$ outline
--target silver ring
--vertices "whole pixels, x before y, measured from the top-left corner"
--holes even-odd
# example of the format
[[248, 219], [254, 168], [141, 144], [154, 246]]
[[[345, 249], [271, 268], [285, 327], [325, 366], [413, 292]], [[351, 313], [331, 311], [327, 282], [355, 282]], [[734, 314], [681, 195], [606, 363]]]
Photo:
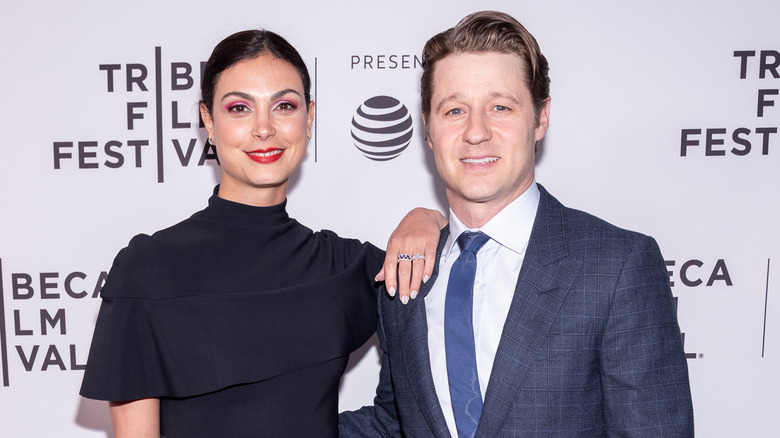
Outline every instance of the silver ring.
[[398, 257], [397, 261], [399, 262], [404, 261], [412, 261], [412, 259], [411, 255], [407, 254], [399, 254]]
[[417, 253], [412, 258], [412, 260], [425, 260], [425, 258], [423, 254]]

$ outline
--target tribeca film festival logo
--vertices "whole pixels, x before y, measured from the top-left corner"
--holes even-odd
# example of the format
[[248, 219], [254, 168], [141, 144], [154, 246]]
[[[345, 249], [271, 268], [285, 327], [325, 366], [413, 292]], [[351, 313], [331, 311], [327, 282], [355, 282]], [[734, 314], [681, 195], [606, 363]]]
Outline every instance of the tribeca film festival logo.
[[[97, 139], [93, 138], [53, 141], [53, 169], [74, 168], [81, 170], [106, 168], [116, 169], [128, 166], [139, 168], [157, 163], [157, 182], [164, 183], [164, 149], [170, 146], [174, 148], [181, 166], [186, 167], [195, 164], [202, 167], [207, 160], [216, 158], [216, 152], [213, 147], [200, 140], [192, 126], [203, 127], [200, 119], [192, 121], [181, 120], [179, 101], [163, 102], [163, 91], [191, 90], [199, 81], [194, 76], [193, 64], [185, 62], [162, 63], [162, 47], [156, 47], [154, 65], [150, 66], [139, 63], [112, 63], [100, 64], [96, 67], [102, 72], [103, 84], [107, 93], [114, 93], [118, 90], [126, 90], [131, 97], [126, 103], [126, 119], [122, 122], [126, 130], [126, 138]], [[155, 135], [150, 139], [147, 132], [139, 135], [139, 127], [148, 126], [147, 120], [153, 122]], [[164, 69], [169, 73], [168, 82], [164, 85]], [[191, 106], [188, 101], [183, 107]], [[202, 61], [198, 67], [203, 67]]]
[[[12, 272], [7, 280], [4, 274], [2, 260], [0, 258], [0, 358], [2, 362], [2, 386], [10, 387], [9, 363], [20, 364], [26, 372], [48, 372], [85, 370], [87, 345], [78, 345], [69, 338], [68, 328], [74, 323], [79, 323], [79, 319], [69, 318], [68, 307], [75, 301], [97, 299], [107, 277], [107, 272], [103, 271], [93, 275], [78, 271], [70, 272]], [[10, 285], [10, 290], [4, 290], [4, 284]]]
[[366, 157], [375, 161], [386, 161], [396, 158], [409, 146], [413, 134], [412, 117], [406, 106], [393, 97], [380, 95], [368, 99], [358, 107], [352, 119], [352, 127], [351, 132], [355, 147]]
[[[690, 259], [678, 265], [676, 260], [666, 260], [665, 263], [667, 267], [670, 278], [670, 285], [673, 289], [677, 283], [678, 287], [682, 286], [690, 288], [703, 287], [724, 286], [733, 287], [733, 282], [726, 263], [724, 259], [719, 259], [712, 263], [706, 263], [697, 259]], [[689, 352], [686, 350], [686, 358], [691, 359], [704, 358], [704, 353]], [[678, 297], [674, 297], [675, 308], [678, 309], [679, 305], [679, 301]], [[683, 331], [682, 336], [683, 348], [685, 345], [686, 335]]]
[[[759, 153], [763, 156], [769, 155], [771, 141], [778, 132], [778, 126], [760, 126], [753, 129], [746, 127], [728, 128], [682, 129], [680, 156], [685, 157], [689, 154], [702, 154], [706, 156], [724, 156], [728, 154], [742, 156]], [[780, 52], [773, 50], [745, 50], [733, 52], [733, 56], [739, 61], [739, 79], [744, 81], [747, 77], [762, 79], [771, 78], [780, 80]], [[780, 89], [776, 88], [762, 88], [757, 90], [756, 118], [761, 119], [776, 106]], [[778, 110], [773, 111], [777, 114]], [[702, 151], [702, 142], [704, 146]]]

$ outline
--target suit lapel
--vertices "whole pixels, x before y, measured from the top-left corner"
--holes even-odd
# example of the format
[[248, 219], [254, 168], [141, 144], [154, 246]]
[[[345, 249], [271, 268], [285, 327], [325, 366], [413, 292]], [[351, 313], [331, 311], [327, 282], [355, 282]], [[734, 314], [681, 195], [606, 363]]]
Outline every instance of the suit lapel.
[[422, 411], [425, 420], [436, 437], [449, 438], [448, 430], [433, 382], [428, 345], [427, 318], [424, 299], [438, 276], [438, 266], [441, 252], [449, 234], [449, 228], [445, 227], [442, 231], [437, 251], [436, 259], [433, 273], [429, 281], [421, 286], [420, 297], [411, 301], [404, 307], [397, 299], [393, 303], [393, 310], [396, 314], [401, 341], [398, 347], [402, 352], [403, 362], [406, 374], [411, 382], [415, 398]]
[[581, 265], [580, 261], [567, 257], [566, 239], [562, 215], [563, 206], [540, 186], [540, 202], [525, 258], [521, 268], [513, 298], [499, 344], [488, 386], [482, 413], [476, 436], [487, 437], [499, 436], [502, 426], [513, 403], [529, 372], [533, 367], [553, 323]]

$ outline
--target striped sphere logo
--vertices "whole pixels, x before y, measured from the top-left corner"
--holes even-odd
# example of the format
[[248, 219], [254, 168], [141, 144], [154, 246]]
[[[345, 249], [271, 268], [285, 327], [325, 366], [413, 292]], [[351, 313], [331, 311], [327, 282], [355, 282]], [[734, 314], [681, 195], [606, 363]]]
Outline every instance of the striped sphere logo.
[[409, 146], [413, 133], [412, 118], [407, 108], [398, 100], [389, 96], [376, 96], [367, 100], [359, 107], [353, 117], [351, 133], [355, 143], [355, 147], [363, 153], [365, 157], [377, 161], [386, 161], [396, 158]]

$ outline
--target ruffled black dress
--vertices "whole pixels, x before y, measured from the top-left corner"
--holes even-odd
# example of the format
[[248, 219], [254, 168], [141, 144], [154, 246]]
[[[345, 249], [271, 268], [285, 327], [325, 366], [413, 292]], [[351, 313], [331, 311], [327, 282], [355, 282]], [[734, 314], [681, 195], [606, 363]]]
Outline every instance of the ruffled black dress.
[[102, 292], [102, 302], [80, 394], [88, 398], [116, 401], [153, 397], [161, 399], [161, 433], [168, 437], [337, 437], [338, 383], [347, 363], [349, 353], [360, 347], [376, 329], [376, 290], [373, 278], [383, 262], [383, 253], [374, 246], [343, 238], [330, 231], [313, 232], [288, 216], [284, 203], [271, 207], [253, 207], [224, 200], [213, 195], [208, 207], [181, 223], [151, 235], [138, 235], [117, 255]]

